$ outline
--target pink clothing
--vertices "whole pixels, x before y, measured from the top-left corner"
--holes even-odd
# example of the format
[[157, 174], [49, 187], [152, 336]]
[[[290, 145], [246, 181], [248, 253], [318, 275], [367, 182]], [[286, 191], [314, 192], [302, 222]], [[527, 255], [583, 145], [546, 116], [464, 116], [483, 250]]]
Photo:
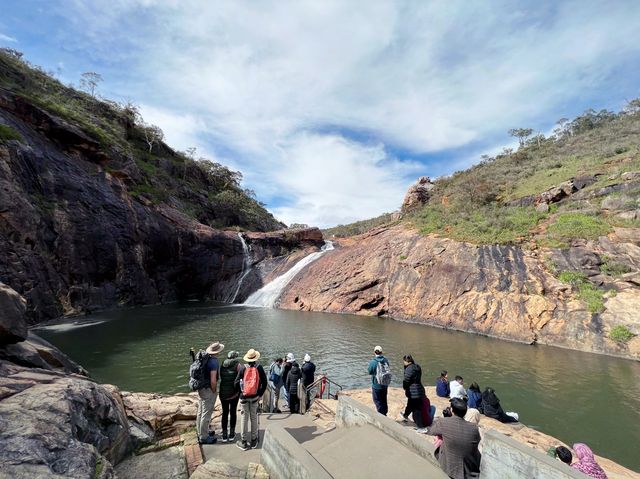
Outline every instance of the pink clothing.
[[573, 445], [573, 450], [574, 450], [579, 461], [574, 463], [570, 466], [595, 479], [607, 479], [607, 476], [603, 469], [596, 463], [593, 453], [589, 447], [582, 443], [577, 443]]

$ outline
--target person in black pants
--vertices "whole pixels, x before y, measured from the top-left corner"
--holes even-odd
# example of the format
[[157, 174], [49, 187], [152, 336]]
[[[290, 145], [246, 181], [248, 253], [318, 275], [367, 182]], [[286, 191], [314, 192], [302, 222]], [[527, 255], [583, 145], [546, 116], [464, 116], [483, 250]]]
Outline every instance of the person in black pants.
[[227, 358], [223, 363], [220, 369], [220, 386], [219, 395], [222, 407], [222, 442], [234, 442], [236, 434], [235, 430], [237, 418], [237, 413], [240, 391], [234, 384], [237, 374], [241, 367], [237, 351], [230, 351]]
[[285, 387], [288, 392], [289, 396], [289, 403], [290, 413], [300, 413], [300, 398], [298, 395], [298, 384], [302, 377], [302, 372], [300, 367], [298, 363], [294, 361], [289, 372], [285, 383]]
[[404, 420], [408, 419], [409, 414], [413, 414], [413, 419], [417, 428], [417, 432], [426, 434], [427, 430], [428, 418], [424, 417], [423, 404], [426, 397], [425, 389], [421, 382], [421, 368], [414, 360], [410, 354], [403, 357], [404, 369], [403, 388], [408, 401], [403, 415]]

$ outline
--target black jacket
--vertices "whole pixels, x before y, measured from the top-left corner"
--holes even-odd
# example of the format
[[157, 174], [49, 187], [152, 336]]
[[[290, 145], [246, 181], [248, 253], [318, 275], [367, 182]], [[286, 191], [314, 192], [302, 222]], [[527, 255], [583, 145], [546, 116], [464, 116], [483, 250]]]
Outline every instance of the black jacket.
[[301, 368], [302, 373], [303, 377], [303, 383], [305, 387], [310, 385], [314, 382], [315, 376], [315, 372], [316, 368], [315, 364], [309, 361], [304, 363]]
[[414, 363], [405, 366], [404, 372], [403, 385], [406, 397], [413, 399], [420, 399], [426, 397], [425, 389], [421, 382], [421, 369], [419, 365]]
[[251, 363], [243, 366], [238, 373], [235, 380], [235, 387], [240, 388], [240, 381], [243, 380], [245, 372], [248, 367], [256, 367], [258, 370], [259, 378], [259, 382], [258, 391], [256, 396], [247, 397], [241, 393], [240, 396], [240, 400], [257, 398], [263, 395], [267, 387], [267, 377], [262, 365], [255, 365], [255, 363]]
[[240, 360], [236, 358], [232, 359], [226, 359], [223, 363], [220, 369], [220, 374], [219, 385], [220, 383], [219, 395], [221, 399], [226, 400], [234, 399], [239, 394], [240, 390], [235, 384], [235, 380], [240, 369]]
[[517, 422], [516, 419], [506, 414], [500, 404], [500, 401], [492, 388], [487, 388], [482, 394], [482, 402], [484, 414], [488, 417], [496, 419], [504, 423]]
[[287, 362], [285, 361], [282, 368], [282, 378], [283, 384], [287, 385], [286, 384], [287, 375], [288, 375], [291, 369], [292, 363]]
[[285, 387], [289, 394], [297, 396], [298, 392], [297, 386], [299, 381], [302, 377], [302, 372], [297, 362], [293, 362], [285, 383]]

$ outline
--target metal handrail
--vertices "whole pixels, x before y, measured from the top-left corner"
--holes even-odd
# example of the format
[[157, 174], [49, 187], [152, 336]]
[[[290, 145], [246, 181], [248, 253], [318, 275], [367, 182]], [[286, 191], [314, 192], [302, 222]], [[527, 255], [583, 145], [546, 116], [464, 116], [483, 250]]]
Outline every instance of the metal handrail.
[[[344, 389], [343, 386], [328, 378], [326, 374], [322, 374], [312, 383], [306, 387], [303, 386], [304, 396], [300, 401], [301, 411], [304, 414], [311, 406], [316, 399], [323, 399], [324, 394], [326, 393], [326, 398], [337, 400], [340, 392]], [[310, 402], [308, 407], [306, 407], [306, 398], [309, 394], [309, 393], [316, 388], [320, 388], [319, 393], [313, 395], [309, 398]], [[332, 384], [336, 390], [334, 394], [331, 393]], [[321, 387], [323, 384], [327, 386], [323, 391]]]

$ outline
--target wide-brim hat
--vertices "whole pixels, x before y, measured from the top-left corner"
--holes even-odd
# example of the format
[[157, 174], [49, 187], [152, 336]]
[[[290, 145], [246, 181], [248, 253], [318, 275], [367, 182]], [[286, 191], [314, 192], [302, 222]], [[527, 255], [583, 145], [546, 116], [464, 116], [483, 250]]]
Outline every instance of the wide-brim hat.
[[214, 342], [206, 349], [206, 353], [211, 354], [217, 354], [223, 351], [225, 346], [221, 343], [219, 342]]
[[253, 362], [257, 361], [260, 357], [260, 352], [252, 348], [244, 355], [243, 360], [247, 362]]

